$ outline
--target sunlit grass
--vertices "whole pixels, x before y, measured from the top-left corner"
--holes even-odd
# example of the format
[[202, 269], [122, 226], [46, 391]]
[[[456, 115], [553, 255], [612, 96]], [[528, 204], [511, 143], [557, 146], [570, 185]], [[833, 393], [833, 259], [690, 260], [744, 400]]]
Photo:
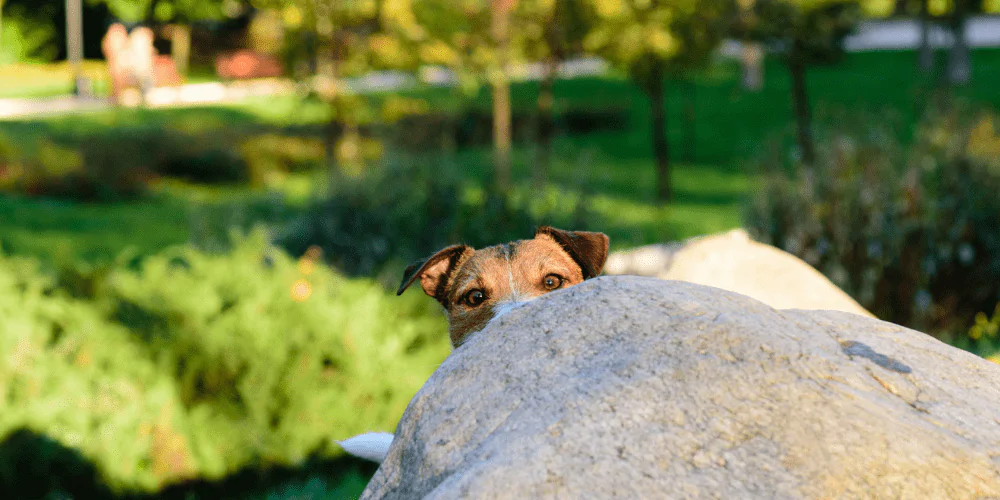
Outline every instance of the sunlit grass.
[[188, 235], [185, 206], [177, 200], [165, 199], [109, 205], [92, 205], [46, 200], [0, 196], [0, 245], [5, 253], [40, 256], [50, 259], [77, 259], [101, 261], [110, 259], [129, 248], [141, 254], [151, 253], [171, 245], [186, 242]]
[[[74, 86], [72, 70], [69, 64], [65, 62], [42, 64], [20, 63], [16, 64], [0, 65], [0, 98], [19, 98], [46, 97], [71, 94]], [[80, 75], [94, 82], [96, 92], [100, 95], [106, 94], [107, 78], [107, 67], [105, 62], [100, 60], [87, 60], [82, 62]]]

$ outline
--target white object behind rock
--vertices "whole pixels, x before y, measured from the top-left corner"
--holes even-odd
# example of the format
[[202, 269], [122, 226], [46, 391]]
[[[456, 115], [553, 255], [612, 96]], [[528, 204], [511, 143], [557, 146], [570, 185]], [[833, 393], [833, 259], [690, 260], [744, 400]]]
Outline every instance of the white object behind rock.
[[749, 296], [777, 309], [837, 310], [871, 317], [875, 317], [810, 265], [793, 255], [771, 246], [754, 242], [744, 230], [739, 229], [725, 233], [697, 238], [677, 243], [646, 246], [610, 254], [604, 272], [610, 275], [634, 275], [684, 281], [720, 288]]

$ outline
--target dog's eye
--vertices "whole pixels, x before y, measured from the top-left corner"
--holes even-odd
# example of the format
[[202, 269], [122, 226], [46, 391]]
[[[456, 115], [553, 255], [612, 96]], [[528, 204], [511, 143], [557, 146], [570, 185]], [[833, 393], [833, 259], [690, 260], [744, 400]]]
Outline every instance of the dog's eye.
[[464, 296], [463, 300], [467, 305], [471, 307], [475, 307], [480, 305], [484, 302], [486, 297], [484, 291], [477, 289], [469, 292]]
[[546, 290], [554, 290], [561, 287], [565, 280], [561, 276], [554, 274], [548, 274], [543, 280], [543, 285]]

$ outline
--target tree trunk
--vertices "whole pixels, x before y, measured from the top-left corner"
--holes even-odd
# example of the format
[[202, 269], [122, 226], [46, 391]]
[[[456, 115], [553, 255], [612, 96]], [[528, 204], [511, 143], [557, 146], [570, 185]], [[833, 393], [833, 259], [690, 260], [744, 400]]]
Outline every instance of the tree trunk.
[[0, 0], [0, 57], [3, 53], [3, 9], [5, 0]]
[[802, 160], [806, 165], [812, 166], [815, 160], [814, 146], [811, 128], [811, 117], [806, 85], [806, 69], [802, 57], [794, 48], [788, 62], [789, 69], [792, 81], [792, 97], [795, 117], [797, 125], [797, 131], [799, 146], [801, 150]]
[[930, 75], [934, 67], [934, 52], [930, 40], [931, 23], [928, 4], [930, 0], [920, 0], [920, 8], [919, 23], [921, 32], [920, 45], [918, 51], [918, 66], [921, 73], [925, 75]]
[[[745, 33], [741, 40], [742, 49], [740, 59], [742, 74], [741, 82], [744, 89], [753, 92], [761, 90], [763, 83], [763, 74], [762, 63], [764, 56], [764, 50], [761, 43], [751, 40], [748, 33]], [[737, 0], [739, 11], [739, 22], [743, 30], [751, 30], [759, 24], [755, 9], [756, 0]]]
[[748, 41], [743, 41], [743, 45], [741, 57], [742, 79], [742, 85], [745, 90], [755, 92], [760, 91], [763, 87], [763, 67], [762, 63], [764, 56], [764, 49], [760, 43]]
[[686, 90], [685, 95], [684, 117], [686, 126], [685, 137], [685, 157], [687, 161], [691, 162], [695, 161], [696, 151], [697, 132], [696, 127], [696, 109], [697, 87], [694, 81], [688, 79], [685, 83]]
[[316, 38], [315, 57], [316, 85], [314, 89], [327, 104], [330, 111], [330, 119], [327, 125], [326, 136], [326, 160], [332, 174], [337, 164], [337, 146], [343, 132], [341, 107], [339, 104], [340, 94], [336, 56], [336, 30], [334, 17], [336, 0], [318, 0], [315, 5], [315, 28]]
[[554, 102], [554, 88], [559, 62], [556, 56], [552, 55], [547, 60], [545, 66], [545, 72], [540, 83], [537, 106], [538, 118], [537, 144], [536, 157], [533, 168], [533, 179], [536, 187], [541, 187], [547, 179], [551, 157], [551, 150], [554, 133], [553, 106]]
[[503, 81], [495, 81], [493, 85], [493, 128], [495, 179], [496, 188], [502, 192], [507, 192], [510, 186], [511, 174], [511, 160], [510, 156], [511, 144], [511, 116], [510, 93], [509, 85], [504, 77]]
[[171, 34], [171, 56], [178, 73], [181, 77], [186, 79], [188, 73], [190, 57], [191, 37], [191, 29], [189, 25], [181, 24], [176, 24], [171, 27], [170, 36]]
[[662, 63], [656, 62], [649, 79], [647, 91], [651, 106], [651, 124], [652, 142], [657, 169], [656, 196], [658, 201], [665, 203], [670, 201], [672, 193], [670, 171], [669, 145], [667, 135], [667, 123], [666, 102], [664, 92], [664, 79]]
[[494, 148], [495, 188], [501, 193], [508, 193], [511, 180], [511, 111], [509, 82], [507, 75], [507, 50], [510, 32], [509, 15], [513, 5], [513, 0], [493, 0], [491, 7], [491, 34], [496, 45], [497, 55], [497, 68], [491, 80], [493, 103], [493, 136]]
[[971, 77], [971, 61], [968, 43], [966, 39], [965, 27], [967, 14], [966, 10], [968, 0], [955, 0], [951, 24], [951, 30], [954, 37], [949, 56], [948, 77], [950, 83], [957, 85], [964, 85], [968, 83]]

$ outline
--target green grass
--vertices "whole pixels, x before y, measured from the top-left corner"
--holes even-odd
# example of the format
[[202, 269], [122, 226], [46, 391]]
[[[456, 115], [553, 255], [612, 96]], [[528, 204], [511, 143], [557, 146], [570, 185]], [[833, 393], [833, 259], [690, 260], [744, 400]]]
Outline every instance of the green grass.
[[188, 238], [188, 227], [184, 205], [176, 200], [161, 200], [109, 205], [91, 205], [16, 197], [0, 197], [0, 245], [5, 253], [40, 256], [57, 259], [75, 258], [90, 261], [106, 261], [127, 248], [142, 254], [147, 254], [171, 245], [185, 242]]
[[[593, 194], [591, 211], [607, 228], [617, 248], [724, 230], [740, 225], [741, 202], [752, 186], [743, 164], [774, 136], [790, 137], [790, 82], [780, 61], [767, 61], [764, 90], [753, 94], [739, 89], [737, 67], [724, 63], [694, 82], [695, 141], [691, 158], [684, 112], [691, 86], [676, 81], [667, 84], [669, 136], [674, 162], [675, 201], [665, 208], [654, 202], [648, 100], [633, 85], [621, 78], [568, 80], [556, 83], [557, 105], [566, 108], [615, 105], [627, 110], [629, 118], [626, 128], [557, 139], [550, 183], [568, 189], [586, 188]], [[187, 239], [186, 204], [192, 190], [172, 189], [170, 194], [139, 203], [107, 205], [82, 205], [6, 197], [0, 204], [0, 242], [14, 252], [45, 255], [64, 251], [86, 258], [107, 257], [131, 246], [145, 253]], [[99, 137], [116, 138], [124, 129], [153, 134], [169, 128], [193, 134], [206, 133], [246, 134], [277, 129], [294, 133], [319, 133], [329, 111], [319, 102], [301, 101], [294, 97], [256, 98], [237, 105], [152, 110], [123, 109], [0, 122], [0, 132], [26, 143], [41, 137], [71, 143]], [[888, 110], [896, 116], [901, 136], [909, 135], [928, 87], [917, 75], [913, 52], [850, 54], [840, 64], [810, 69], [808, 86], [818, 122], [839, 112]], [[975, 51], [973, 83], [955, 93], [986, 105], [1000, 106], [994, 83], [1000, 79], [1000, 50]], [[445, 88], [411, 90], [407, 95], [426, 99], [433, 109], [455, 109], [467, 105], [488, 110], [489, 96], [487, 89], [462, 101]], [[489, 179], [489, 148], [476, 148], [459, 152], [457, 160], [475, 180]], [[514, 109], [530, 111], [537, 96], [537, 85], [529, 82], [513, 86]], [[532, 148], [522, 143], [515, 150], [515, 179], [529, 179]]]
[[[4, 65], [0, 65], [0, 98], [29, 98], [48, 97], [72, 94], [74, 85], [72, 70], [69, 64], [65, 62], [58, 63], [38, 64], [23, 63]], [[101, 95], [107, 92], [106, 84], [107, 76], [106, 64], [99, 60], [87, 60], [82, 63], [81, 70], [81, 75], [94, 82], [96, 92]]]
[[[0, 98], [39, 98], [71, 95], [74, 90], [73, 72], [70, 66], [66, 61], [54, 63], [20, 63], [0, 65]], [[81, 75], [93, 82], [95, 95], [105, 96], [109, 93], [107, 67], [104, 60], [85, 60], [81, 67]], [[212, 67], [194, 67], [187, 78], [187, 83], [199, 83], [219, 80]]]

